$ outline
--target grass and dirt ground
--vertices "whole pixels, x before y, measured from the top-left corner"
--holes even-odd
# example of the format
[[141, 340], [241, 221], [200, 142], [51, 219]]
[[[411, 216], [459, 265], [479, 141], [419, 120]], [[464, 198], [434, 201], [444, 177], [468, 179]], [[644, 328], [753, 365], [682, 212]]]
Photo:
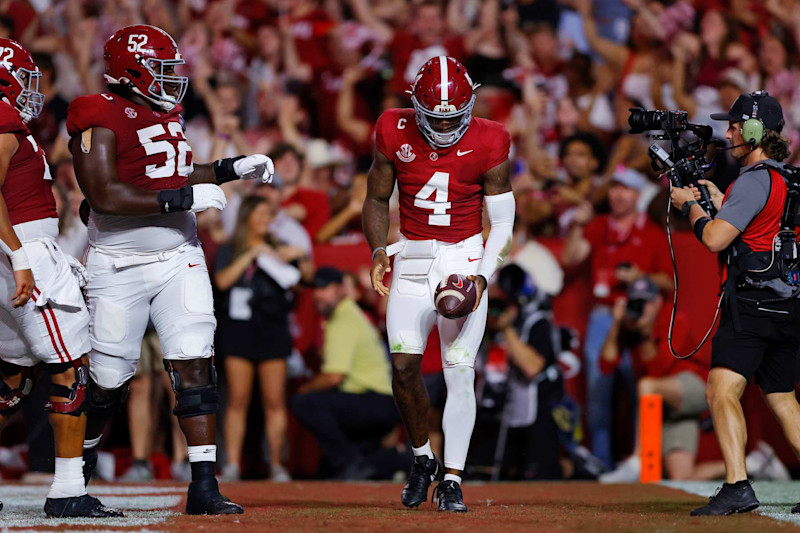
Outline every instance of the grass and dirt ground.
[[0, 531], [145, 531], [230, 533], [248, 531], [343, 531], [351, 532], [430, 531], [502, 531], [549, 532], [558, 531], [705, 532], [756, 531], [763, 533], [800, 529], [800, 515], [788, 515], [789, 508], [800, 499], [800, 483], [756, 483], [756, 490], [763, 504], [757, 513], [713, 518], [689, 517], [689, 510], [704, 503], [716, 486], [710, 483], [695, 483], [648, 485], [602, 485], [595, 483], [531, 483], [465, 484], [465, 501], [470, 508], [470, 513], [459, 515], [438, 514], [435, 507], [425, 503], [415, 511], [403, 508], [399, 501], [400, 485], [387, 483], [353, 483], [297, 482], [282, 484], [259, 482], [223, 483], [222, 493], [245, 506], [245, 515], [224, 517], [191, 517], [181, 513], [185, 498], [185, 486], [169, 483], [155, 483], [151, 485], [92, 485], [91, 492], [107, 505], [119, 508], [127, 514], [125, 519], [82, 520], [46, 519], [41, 507], [48, 487], [14, 484], [0, 485], [0, 500], [6, 505], [0, 515]]

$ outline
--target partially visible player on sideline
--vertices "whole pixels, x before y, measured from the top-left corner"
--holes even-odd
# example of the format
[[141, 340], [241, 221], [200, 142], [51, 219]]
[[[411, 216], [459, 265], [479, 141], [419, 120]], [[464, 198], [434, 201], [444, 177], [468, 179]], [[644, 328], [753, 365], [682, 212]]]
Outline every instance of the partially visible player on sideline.
[[136, 24], [117, 31], [104, 45], [105, 75], [110, 93], [79, 97], [69, 105], [67, 124], [77, 180], [90, 206], [87, 298], [91, 317], [89, 330], [91, 343], [87, 433], [84, 445], [87, 483], [97, 461], [96, 449], [106, 422], [124, 399], [137, 365], [142, 339], [150, 319], [155, 326], [176, 397], [174, 412], [187, 439], [192, 475], [186, 507], [187, 514], [241, 514], [244, 509], [221, 495], [216, 478], [216, 415], [219, 405], [216, 372], [213, 361], [214, 318], [211, 285], [202, 248], [197, 239], [195, 213], [210, 208], [223, 209], [227, 201], [219, 184], [240, 178], [269, 180], [273, 172], [272, 162], [263, 154], [224, 159], [208, 164], [193, 164], [191, 148], [185, 138], [180, 102], [188, 86], [188, 78], [175, 74], [176, 67], [185, 63], [173, 39], [160, 28]]
[[82, 409], [87, 381], [86, 355], [90, 348], [88, 333], [89, 316], [81, 293], [79, 278], [82, 267], [64, 254], [55, 242], [59, 227], [49, 170], [44, 153], [28, 129], [27, 123], [38, 116], [44, 106], [44, 95], [38, 92], [39, 70], [28, 51], [15, 41], [0, 38], [0, 247], [7, 257], [0, 260], [0, 426], [18, 410], [33, 386], [32, 367], [41, 361], [45, 363], [52, 380], [49, 402], [46, 407], [55, 437], [55, 475], [43, 510], [50, 517], [115, 517], [123, 514], [105, 507], [85, 491], [82, 470], [82, 447], [87, 421]]
[[[389, 109], [376, 121], [376, 153], [368, 178], [368, 192], [363, 211], [364, 232], [373, 251], [372, 284], [377, 293], [388, 297], [387, 328], [392, 356], [394, 396], [412, 443], [415, 459], [401, 498], [403, 504], [413, 508], [425, 501], [432, 479], [442, 479], [442, 466], [431, 450], [428, 435], [428, 399], [419, 366], [432, 325], [437, 321], [441, 340], [443, 370], [448, 392], [442, 422], [445, 439], [444, 462], [447, 471], [437, 489], [439, 511], [466, 512], [460, 485], [476, 414], [474, 390], [474, 361], [485, 330], [488, 301], [481, 299], [488, 281], [510, 250], [515, 204], [509, 180], [510, 135], [500, 124], [471, 116], [475, 86], [464, 67], [455, 58], [440, 56], [431, 59], [419, 70], [410, 94], [415, 109]], [[478, 297], [473, 313], [454, 321], [437, 315], [432, 294], [441, 280], [454, 273], [466, 274], [477, 285]], [[397, 181], [400, 197], [401, 241], [388, 248], [398, 248], [390, 291], [383, 282], [384, 274], [391, 270], [387, 245], [389, 222], [389, 199]], [[482, 236], [482, 207], [485, 201], [491, 228], [485, 247]]]

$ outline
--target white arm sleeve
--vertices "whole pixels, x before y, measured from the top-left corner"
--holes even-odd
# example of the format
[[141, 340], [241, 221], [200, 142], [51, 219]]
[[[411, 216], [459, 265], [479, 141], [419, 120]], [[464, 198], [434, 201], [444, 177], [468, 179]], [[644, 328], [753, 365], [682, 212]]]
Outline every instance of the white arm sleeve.
[[497, 195], [485, 196], [486, 207], [491, 227], [485, 246], [484, 254], [479, 266], [478, 274], [483, 276], [488, 282], [498, 268], [502, 265], [510, 250], [515, 216], [515, 199], [512, 191]]

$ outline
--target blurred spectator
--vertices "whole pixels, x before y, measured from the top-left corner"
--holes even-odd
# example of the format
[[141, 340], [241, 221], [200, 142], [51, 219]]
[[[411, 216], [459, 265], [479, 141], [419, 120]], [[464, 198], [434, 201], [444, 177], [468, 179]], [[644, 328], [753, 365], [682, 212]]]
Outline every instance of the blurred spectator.
[[[638, 382], [638, 394], [659, 394], [663, 397], [665, 418], [663, 427], [662, 448], [666, 477], [670, 479], [699, 479], [695, 473], [695, 460], [700, 432], [699, 417], [708, 409], [705, 399], [705, 383], [708, 371], [707, 365], [697, 359], [677, 360], [672, 355], [666, 333], [669, 327], [670, 309], [663, 305], [663, 298], [658, 287], [646, 277], [630, 284], [627, 296], [616, 301], [613, 310], [613, 322], [601, 352], [601, 371], [607, 375], [613, 373], [620, 362], [622, 351], [630, 350]], [[617, 470], [600, 477], [602, 482], [638, 482], [641, 468], [638, 438], [632, 455], [618, 466]], [[681, 355], [691, 349], [687, 336], [689, 325], [685, 315], [679, 313], [676, 318], [672, 343]]]
[[[559, 479], [576, 477], [593, 478], [606, 469], [575, 441], [575, 435], [579, 433], [580, 415], [573, 401], [565, 396], [563, 377], [558, 360], [562, 347], [561, 330], [554, 321], [549, 296], [535, 285], [532, 277], [517, 265], [508, 265], [500, 270], [489, 290], [490, 303], [487, 323], [488, 343], [484, 368], [484, 389], [479, 405], [499, 414], [500, 426], [494, 457], [494, 479]], [[562, 451], [566, 452], [568, 460], [562, 460]]]
[[265, 426], [270, 450], [271, 476], [274, 481], [288, 481], [289, 476], [281, 461], [286, 441], [287, 421], [285, 384], [287, 371], [286, 361], [292, 350], [292, 338], [289, 327], [289, 314], [294, 299], [291, 290], [301, 279], [300, 261], [308, 261], [304, 250], [278, 242], [270, 233], [276, 210], [266, 199], [251, 196], [244, 199], [238, 212], [237, 225], [231, 243], [218, 248], [215, 275], [217, 288], [221, 291], [218, 312], [219, 320], [217, 350], [223, 357], [228, 384], [227, 406], [223, 420], [227, 457], [222, 476], [230, 481], [241, 477], [242, 450], [246, 429], [247, 412], [256, 374], [259, 381], [266, 419]]
[[314, 300], [318, 311], [326, 320], [323, 334], [322, 365], [319, 373], [301, 387], [297, 395], [292, 398], [292, 410], [303, 426], [313, 433], [320, 445], [325, 460], [337, 479], [370, 479], [379, 468], [369, 462], [369, 455], [379, 451], [381, 438], [391, 432], [399, 420], [392, 395], [387, 348], [378, 331], [353, 300], [346, 296], [342, 272], [332, 267], [321, 267], [314, 276]]
[[362, 235], [361, 216], [367, 190], [367, 174], [358, 174], [353, 179], [349, 187], [342, 192], [342, 206], [333, 212], [330, 220], [321, 228], [316, 237], [316, 241], [322, 244], [334, 240], [337, 236], [350, 235]]
[[302, 154], [295, 148], [288, 144], [279, 144], [268, 154], [274, 162], [276, 174], [280, 175], [283, 188], [282, 193], [282, 205], [286, 213], [300, 222], [304, 227], [310, 236], [315, 236], [330, 217], [330, 206], [327, 191], [323, 192], [312, 189], [305, 183], [300, 183], [304, 173], [304, 163]]
[[[628, 172], [616, 172], [609, 193], [610, 214], [598, 216], [592, 220], [592, 209], [588, 203], [582, 204], [576, 212], [565, 245], [562, 258], [565, 265], [572, 266], [590, 260], [594, 303], [584, 341], [584, 349], [587, 386], [587, 413], [593, 454], [608, 465], [612, 465], [611, 431], [614, 376], [604, 376], [600, 370], [600, 352], [613, 322], [611, 307], [617, 299], [626, 295], [628, 284], [648, 275], [665, 293], [673, 289], [672, 270], [665, 233], [636, 208], [640, 193], [647, 182], [642, 175]], [[627, 352], [619, 368], [620, 374], [628, 390], [631, 401], [635, 399], [635, 381]]]

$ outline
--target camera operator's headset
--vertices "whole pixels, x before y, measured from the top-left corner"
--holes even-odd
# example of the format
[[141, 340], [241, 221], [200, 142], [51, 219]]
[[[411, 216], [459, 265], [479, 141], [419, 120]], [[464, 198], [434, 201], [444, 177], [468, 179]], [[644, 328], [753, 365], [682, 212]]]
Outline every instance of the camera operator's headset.
[[753, 98], [753, 109], [749, 119], [745, 120], [741, 127], [741, 131], [742, 137], [746, 144], [750, 145], [752, 150], [757, 148], [763, 140], [765, 133], [765, 127], [758, 115], [758, 104], [759, 100], [768, 94], [764, 91], [757, 91], [750, 94]]

